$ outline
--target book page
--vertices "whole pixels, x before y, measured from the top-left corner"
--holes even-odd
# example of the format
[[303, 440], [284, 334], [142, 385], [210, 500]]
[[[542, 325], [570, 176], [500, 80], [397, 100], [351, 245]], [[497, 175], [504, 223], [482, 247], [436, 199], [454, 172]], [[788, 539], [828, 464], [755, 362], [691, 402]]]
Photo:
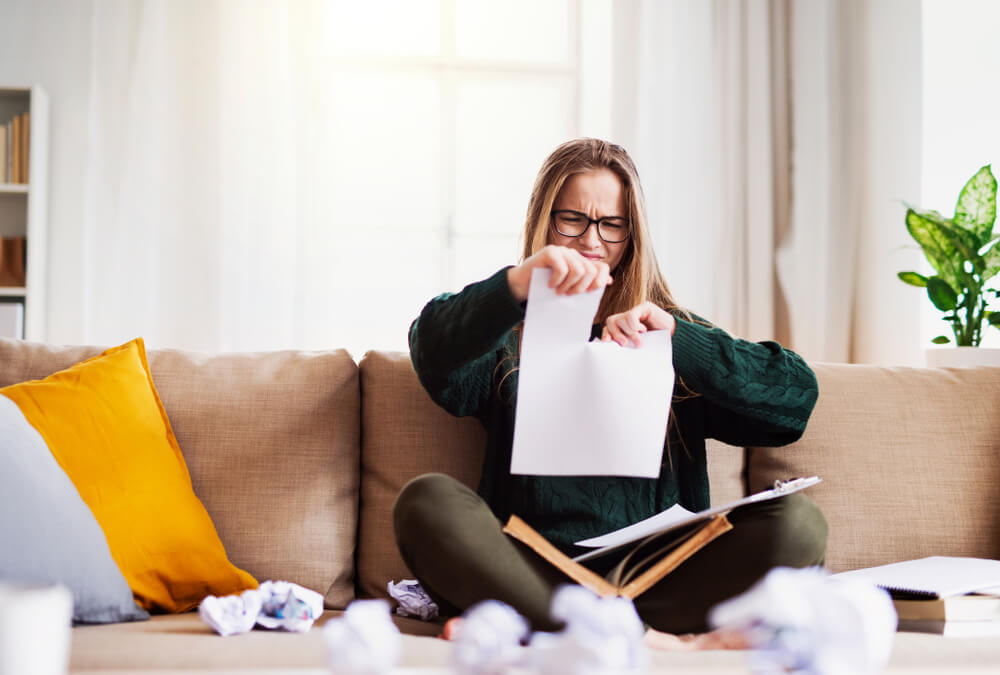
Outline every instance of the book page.
[[548, 285], [552, 270], [534, 269], [532, 274], [522, 340], [511, 466], [511, 474], [560, 476], [581, 475], [657, 477], [660, 472], [674, 380], [670, 331], [653, 331], [643, 334], [641, 348], [588, 340], [603, 290], [560, 297]]
[[692, 517], [697, 515], [679, 504], [675, 504], [668, 509], [643, 520], [626, 527], [601, 536], [575, 542], [579, 546], [600, 548], [601, 547], [615, 546], [639, 540], [661, 531], [666, 531], [686, 523], [692, 522]]

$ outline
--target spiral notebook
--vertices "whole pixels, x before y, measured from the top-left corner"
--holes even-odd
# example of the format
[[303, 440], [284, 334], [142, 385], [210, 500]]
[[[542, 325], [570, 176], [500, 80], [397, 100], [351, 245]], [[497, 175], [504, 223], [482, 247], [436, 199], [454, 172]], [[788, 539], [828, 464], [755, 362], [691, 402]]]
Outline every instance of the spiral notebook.
[[933, 599], [957, 596], [987, 590], [994, 591], [1000, 584], [1000, 561], [980, 558], [934, 556], [924, 558], [840, 573], [832, 576], [839, 578], [849, 578], [870, 582], [888, 591], [895, 599]]

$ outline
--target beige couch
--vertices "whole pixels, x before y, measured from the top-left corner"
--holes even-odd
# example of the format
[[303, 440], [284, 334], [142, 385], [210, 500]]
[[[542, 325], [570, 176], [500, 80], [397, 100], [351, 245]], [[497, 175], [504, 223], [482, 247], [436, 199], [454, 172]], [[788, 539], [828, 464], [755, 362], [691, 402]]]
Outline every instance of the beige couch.
[[[195, 488], [214, 521], [231, 559], [260, 579], [289, 579], [325, 594], [330, 617], [356, 597], [385, 596], [386, 582], [410, 576], [395, 551], [390, 513], [393, 496], [411, 476], [441, 470], [474, 485], [485, 435], [474, 419], [454, 419], [433, 405], [419, 386], [406, 354], [370, 351], [357, 365], [345, 351], [206, 355], [170, 350], [150, 351], [152, 373], [187, 461]], [[1000, 557], [1000, 369], [944, 370], [813, 364], [820, 383], [820, 401], [802, 441], [776, 449], [709, 447], [714, 503], [769, 485], [776, 478], [818, 473], [825, 481], [808, 492], [822, 506], [830, 525], [828, 566], [835, 571], [933, 554]], [[319, 630], [300, 635], [260, 631], [229, 638], [217, 637], [193, 614], [154, 617], [150, 622], [75, 628], [70, 667], [75, 671], [171, 669], [322, 668], [325, 654]], [[1000, 639], [955, 640], [928, 635], [898, 634], [889, 672], [993, 671], [1000, 668]], [[48, 346], [0, 339], [0, 386], [46, 375], [101, 351], [97, 348]], [[744, 672], [746, 655], [738, 652], [655, 653], [654, 668], [666, 672]], [[404, 632], [404, 667], [447, 667], [449, 644], [427, 637], [439, 627], [412, 620], [399, 620]]]

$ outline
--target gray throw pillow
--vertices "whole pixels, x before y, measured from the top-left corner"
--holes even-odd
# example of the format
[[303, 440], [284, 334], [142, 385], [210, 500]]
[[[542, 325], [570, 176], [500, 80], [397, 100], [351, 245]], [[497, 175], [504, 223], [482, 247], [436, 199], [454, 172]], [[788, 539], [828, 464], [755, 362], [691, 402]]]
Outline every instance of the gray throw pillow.
[[27, 421], [15, 403], [5, 396], [0, 395], [0, 543], [0, 581], [37, 585], [62, 584], [71, 590], [74, 602], [73, 623], [105, 623], [149, 619], [149, 614], [135, 604], [131, 591], [110, 553], [104, 533], [71, 481], [55, 460], [42, 437]]

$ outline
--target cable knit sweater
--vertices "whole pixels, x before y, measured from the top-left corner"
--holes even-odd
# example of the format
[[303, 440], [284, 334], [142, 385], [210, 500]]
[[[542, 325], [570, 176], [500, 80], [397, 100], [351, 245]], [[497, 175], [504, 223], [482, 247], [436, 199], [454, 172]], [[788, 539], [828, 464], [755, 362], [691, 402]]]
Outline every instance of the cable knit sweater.
[[[818, 395], [816, 378], [803, 359], [775, 342], [755, 343], [733, 338], [723, 330], [678, 318], [673, 341], [673, 363], [676, 375], [694, 395], [686, 395], [679, 383], [675, 386], [671, 420], [659, 478], [518, 476], [509, 474], [517, 387], [518, 333], [513, 329], [524, 320], [524, 306], [510, 294], [505, 268], [484, 281], [471, 284], [456, 294], [444, 294], [430, 301], [410, 327], [409, 342], [412, 362], [420, 380], [434, 401], [455, 416], [477, 416], [489, 434], [478, 492], [502, 522], [511, 514], [517, 514], [558, 547], [571, 555], [582, 551], [571, 543], [629, 525], [679, 503], [693, 512], [709, 507], [709, 492], [704, 439], [712, 437], [734, 446], [778, 446], [800, 438]], [[601, 326], [594, 325], [591, 337], [600, 335]]]

